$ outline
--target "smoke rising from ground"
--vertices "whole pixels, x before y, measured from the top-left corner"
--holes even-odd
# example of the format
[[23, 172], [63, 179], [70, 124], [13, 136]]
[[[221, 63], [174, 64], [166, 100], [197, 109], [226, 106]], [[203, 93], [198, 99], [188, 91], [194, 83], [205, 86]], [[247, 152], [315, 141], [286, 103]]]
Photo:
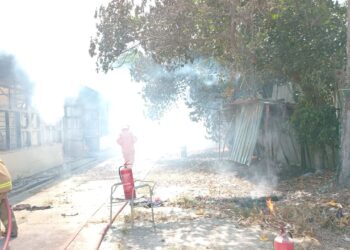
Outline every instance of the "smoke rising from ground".
[[275, 166], [274, 165], [271, 161], [265, 161], [249, 167], [249, 174], [248, 179], [256, 185], [256, 188], [251, 192], [251, 196], [253, 197], [257, 197], [268, 196], [274, 189], [277, 186], [278, 182], [278, 173]]
[[[205, 161], [202, 157], [198, 159], [200, 163], [200, 167], [201, 171], [207, 171], [212, 172], [216, 174], [217, 182], [221, 182], [226, 178], [226, 182], [221, 184], [225, 186], [233, 184], [236, 185], [237, 190], [237, 194], [241, 194], [239, 196], [230, 197], [236, 199], [243, 198], [247, 198], [258, 199], [264, 197], [269, 197], [276, 194], [276, 189], [278, 182], [278, 174], [273, 166], [268, 164], [263, 164], [263, 163], [251, 166], [241, 165], [229, 160], [225, 159], [219, 160], [218, 155], [212, 155], [211, 153], [211, 157], [208, 157]], [[203, 170], [203, 166], [208, 166], [208, 170]]]

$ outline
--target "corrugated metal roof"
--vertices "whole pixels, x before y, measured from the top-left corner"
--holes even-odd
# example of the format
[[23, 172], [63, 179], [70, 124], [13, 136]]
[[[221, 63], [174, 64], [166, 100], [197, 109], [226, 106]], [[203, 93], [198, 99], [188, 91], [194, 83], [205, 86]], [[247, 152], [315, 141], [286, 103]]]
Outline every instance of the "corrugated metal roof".
[[295, 103], [293, 96], [293, 90], [291, 84], [283, 85], [277, 85], [277, 84], [273, 86], [273, 88], [272, 95], [270, 99], [273, 100], [279, 100], [283, 99], [286, 102], [291, 103]]
[[246, 165], [250, 164], [254, 149], [256, 144], [263, 111], [264, 104], [260, 102], [256, 102], [240, 106], [240, 111], [235, 117], [231, 125], [231, 130], [233, 133], [231, 138], [232, 148], [229, 156], [231, 160]]

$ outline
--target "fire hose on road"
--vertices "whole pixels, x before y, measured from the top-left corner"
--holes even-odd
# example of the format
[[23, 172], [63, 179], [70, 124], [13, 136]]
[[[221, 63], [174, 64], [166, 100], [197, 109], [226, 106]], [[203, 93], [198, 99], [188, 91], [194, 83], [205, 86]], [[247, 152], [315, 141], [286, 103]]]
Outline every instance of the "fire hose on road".
[[101, 236], [99, 241], [95, 249], [98, 250], [107, 232], [117, 217], [122, 211], [128, 203], [129, 202], [125, 202], [119, 209], [116, 214], [115, 214], [113, 218], [109, 223], [104, 229]]
[[[125, 201], [119, 208], [115, 215], [113, 217], [107, 225], [106, 225], [101, 233], [101, 235], [95, 249], [99, 249], [100, 245], [101, 245], [104, 238], [115, 220], [122, 211], [127, 205], [130, 201]], [[103, 202], [94, 212], [85, 223], [82, 224], [76, 232], [66, 243], [64, 248], [62, 249], [69, 249], [73, 242], [75, 242], [77, 237], [88, 223], [91, 218], [107, 203]], [[146, 177], [153, 167], [149, 167], [151, 168], [146, 169], [146, 171], [142, 171], [140, 174], [142, 175], [141, 179], [143, 179]]]
[[7, 249], [9, 243], [12, 230], [12, 215], [11, 210], [7, 196], [6, 197], [4, 200], [7, 211], [8, 217], [8, 225], [6, 237], [5, 242], [2, 249], [5, 250]]

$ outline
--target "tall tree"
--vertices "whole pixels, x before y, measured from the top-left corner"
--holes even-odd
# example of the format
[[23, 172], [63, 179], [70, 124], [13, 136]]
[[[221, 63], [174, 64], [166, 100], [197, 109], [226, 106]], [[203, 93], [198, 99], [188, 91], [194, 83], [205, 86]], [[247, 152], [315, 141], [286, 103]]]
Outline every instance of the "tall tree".
[[[346, 29], [345, 24], [345, 9], [331, 0], [312, 1], [308, 0], [146, 0], [139, 1], [124, 0], [112, 0], [109, 4], [100, 8], [96, 15], [97, 21], [97, 36], [91, 40], [90, 55], [97, 57], [97, 67], [106, 72], [117, 66], [124, 61], [140, 54], [153, 62], [139, 64], [132, 73], [149, 86], [144, 89], [145, 97], [162, 109], [181, 93], [185, 95], [189, 85], [194, 86], [193, 90], [200, 90], [193, 83], [193, 78], [185, 78], [181, 70], [184, 65], [196, 63], [197, 58], [213, 61], [219, 65], [224, 73], [229, 72], [229, 77], [224, 80], [236, 91], [241, 86], [252, 97], [266, 84], [291, 82], [301, 90], [299, 97], [301, 108], [309, 108], [311, 114], [318, 114], [318, 105], [332, 105], [333, 96], [337, 83], [335, 71], [343, 67], [345, 60]], [[200, 115], [210, 117], [210, 113], [202, 112], [201, 105], [205, 106], [210, 101], [216, 100], [207, 98], [203, 91], [213, 92], [215, 90], [226, 91], [221, 83], [192, 93], [192, 100], [198, 100], [202, 96], [203, 102], [192, 102]], [[150, 74], [146, 68], [155, 64], [160, 65], [163, 76]], [[313, 116], [300, 115], [304, 125], [320, 127], [318, 122], [310, 122]], [[165, 94], [158, 96], [160, 89], [169, 91]], [[240, 81], [238, 86], [233, 85], [238, 75]], [[332, 122], [329, 131], [337, 131]], [[324, 108], [320, 110], [335, 112], [334, 109]], [[206, 80], [200, 77], [195, 79], [200, 82]]]
[[267, 11], [270, 0], [251, 0], [247, 1], [239, 0], [147, 0], [143, 0], [140, 5], [130, 0], [112, 0], [106, 7], [102, 6], [96, 14], [98, 20], [97, 29], [97, 36], [91, 40], [90, 55], [97, 57], [98, 67], [105, 71], [112, 70], [118, 58], [127, 52], [136, 50], [151, 56], [155, 62], [166, 66], [170, 68], [193, 62], [198, 56], [214, 58], [222, 64], [239, 71], [247, 71], [254, 61], [254, 56], [250, 48], [254, 48], [254, 34], [259, 33], [254, 19]]
[[332, 149], [332, 158], [336, 157], [336, 150], [339, 145], [338, 120], [336, 114], [334, 98], [338, 84], [336, 73], [339, 69], [343, 69], [346, 61], [346, 8], [330, 0], [311, 1], [307, 0], [294, 1], [290, 0], [276, 1], [270, 18], [264, 19], [262, 44], [258, 49], [257, 65], [260, 72], [267, 72], [267, 79], [274, 75], [280, 76], [281, 82], [286, 81], [293, 83], [298, 91], [297, 105], [292, 117], [292, 122], [297, 133], [299, 141], [311, 156], [315, 156], [315, 160], [306, 162], [303, 166], [311, 169], [315, 168], [320, 169], [324, 167], [335, 168], [335, 164], [324, 164], [326, 152]]
[[341, 170], [340, 174], [339, 179], [340, 184], [344, 186], [350, 186], [350, 24], [350, 0], [348, 0], [347, 3], [347, 47], [347, 61], [346, 70], [345, 85], [343, 90], [339, 90], [342, 92], [342, 124], [341, 145]]
[[[179, 96], [186, 97], [186, 102], [193, 110], [190, 117], [194, 120], [203, 120], [209, 132], [214, 133], [220, 104], [225, 101], [224, 93], [232, 90], [232, 84], [238, 72], [244, 79], [240, 85], [249, 86], [256, 93], [254, 73], [254, 44], [257, 40], [253, 39], [258, 32], [257, 24], [254, 19], [267, 11], [269, 1], [253, 0], [246, 1], [236, 0], [189, 0], [145, 0], [137, 4], [133, 1], [121, 0], [113, 0], [105, 7], [101, 7], [95, 16], [98, 20], [97, 29], [97, 36], [91, 40], [90, 55], [97, 57], [98, 68], [106, 72], [136, 55], [132, 72], [135, 79], [146, 83], [143, 93], [146, 100], [151, 108], [150, 113], [153, 117], [161, 114], [168, 105], [176, 101]], [[209, 77], [216, 74], [211, 84], [206, 84]], [[213, 65], [220, 65], [219, 69], [214, 69]], [[185, 66], [191, 64], [191, 67]]]

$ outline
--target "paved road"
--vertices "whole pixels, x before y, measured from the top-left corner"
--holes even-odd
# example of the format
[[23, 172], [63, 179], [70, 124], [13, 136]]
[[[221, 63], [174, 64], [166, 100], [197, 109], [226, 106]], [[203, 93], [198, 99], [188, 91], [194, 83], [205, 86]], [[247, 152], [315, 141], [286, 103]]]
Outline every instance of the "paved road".
[[[68, 249], [94, 249], [100, 237], [100, 233], [107, 224], [109, 217], [109, 208], [108, 203], [111, 185], [118, 180], [116, 168], [121, 160], [111, 158], [101, 163], [85, 168], [81, 168], [77, 171], [67, 173], [64, 177], [49, 184], [51, 185], [44, 185], [38, 190], [24, 191], [19, 195], [11, 199], [13, 206], [19, 203], [34, 206], [51, 206], [50, 209], [31, 211], [24, 210], [14, 212], [19, 226], [19, 237], [10, 242], [11, 249], [15, 249], [38, 250], [42, 249], [49, 250], [64, 249], [69, 245]], [[134, 168], [136, 178], [142, 178], [148, 171], [147, 169], [151, 167], [153, 163], [143, 164], [142, 169]], [[72, 241], [75, 234], [77, 237]], [[77, 234], [82, 227], [84, 228]]]

